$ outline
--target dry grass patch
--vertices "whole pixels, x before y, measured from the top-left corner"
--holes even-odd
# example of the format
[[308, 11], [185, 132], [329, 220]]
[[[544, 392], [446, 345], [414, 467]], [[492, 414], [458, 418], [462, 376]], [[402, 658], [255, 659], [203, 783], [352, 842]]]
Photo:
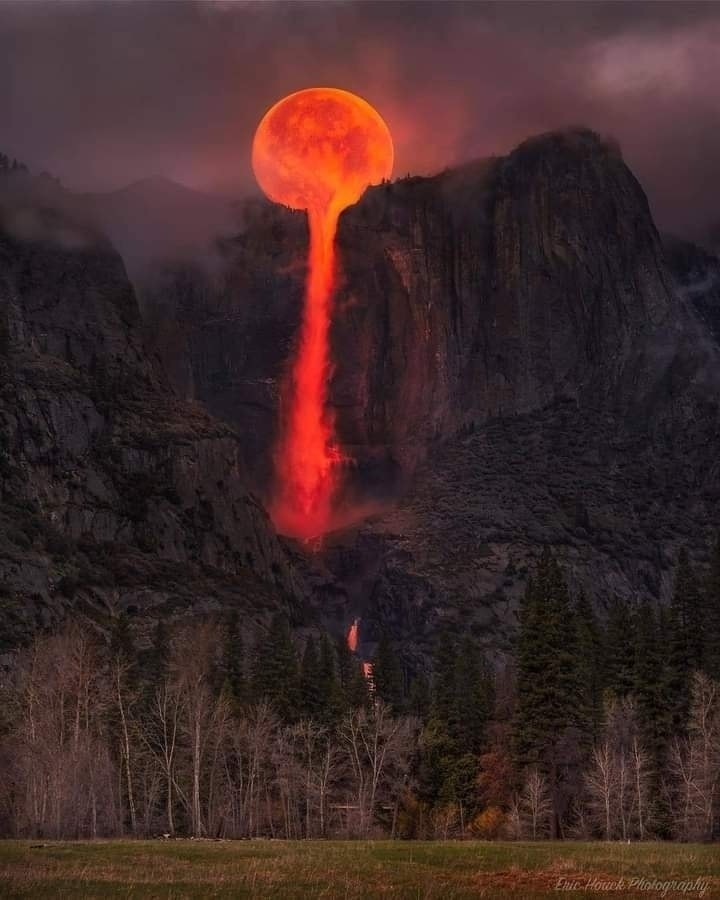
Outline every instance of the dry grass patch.
[[[0, 896], [23, 898], [157, 898], [247, 898], [358, 900], [377, 897], [392, 900], [450, 900], [483, 897], [529, 900], [607, 896], [607, 892], [582, 889], [594, 879], [607, 883], [635, 876], [666, 880], [705, 877], [711, 885], [706, 897], [720, 896], [720, 869], [718, 847], [699, 845], [628, 845], [592, 843], [378, 842], [184, 841], [109, 841], [35, 844], [19, 841], [0, 842]], [[653, 898], [662, 894], [627, 890], [612, 896]], [[559, 879], [578, 884], [578, 889], [558, 891]]]

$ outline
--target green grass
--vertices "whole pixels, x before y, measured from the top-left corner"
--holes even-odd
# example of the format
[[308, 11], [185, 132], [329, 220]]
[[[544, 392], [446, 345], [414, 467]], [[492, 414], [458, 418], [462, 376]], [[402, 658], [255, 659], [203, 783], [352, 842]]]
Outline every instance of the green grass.
[[[0, 897], [17, 898], [243, 898], [416, 898], [515, 898], [519, 900], [570, 897], [663, 897], [662, 890], [640, 890], [631, 886], [632, 878], [646, 878], [664, 882], [706, 880], [705, 897], [720, 897], [720, 850], [717, 845], [564, 843], [407, 842], [371, 841], [354, 842], [214, 841], [180, 841], [0, 842]], [[613, 883], [613, 890], [588, 887], [588, 881], [594, 878]], [[670, 890], [665, 897], [700, 897], [698, 890], [684, 894]], [[576, 889], [557, 890], [561, 879], [580, 884]]]

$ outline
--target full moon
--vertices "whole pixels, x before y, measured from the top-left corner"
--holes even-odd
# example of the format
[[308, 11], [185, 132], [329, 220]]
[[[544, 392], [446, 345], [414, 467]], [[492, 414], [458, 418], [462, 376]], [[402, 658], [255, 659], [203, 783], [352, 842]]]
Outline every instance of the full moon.
[[269, 198], [292, 208], [338, 213], [357, 201], [368, 186], [391, 176], [394, 155], [392, 139], [387, 125], [377, 111], [362, 98], [350, 92], [334, 88], [309, 88], [286, 96], [271, 107], [261, 120], [253, 140], [252, 165], [258, 182]]

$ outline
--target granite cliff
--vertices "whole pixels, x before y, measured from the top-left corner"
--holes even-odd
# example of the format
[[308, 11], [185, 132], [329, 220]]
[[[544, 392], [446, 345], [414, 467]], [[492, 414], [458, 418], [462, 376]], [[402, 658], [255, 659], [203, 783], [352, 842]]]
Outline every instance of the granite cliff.
[[[601, 607], [614, 594], [667, 599], [675, 553], [683, 543], [702, 564], [720, 500], [720, 359], [716, 256], [657, 234], [645, 194], [614, 145], [587, 130], [531, 138], [506, 157], [481, 161], [428, 178], [408, 178], [373, 188], [340, 219], [341, 276], [332, 339], [336, 365], [330, 390], [341, 441], [356, 463], [348, 472], [348, 501], [375, 504], [375, 514], [326, 539], [319, 553], [276, 538], [248, 485], [262, 497], [269, 483], [281, 380], [295, 340], [301, 304], [307, 234], [304, 216], [257, 200], [245, 204], [242, 229], [216, 243], [213, 267], [198, 261], [147, 266], [135, 283], [143, 311], [142, 322], [118, 256], [99, 236], [80, 248], [3, 236], [4, 383], [3, 408], [8, 495], [24, 503], [92, 566], [99, 546], [120, 546], [128, 588], [105, 566], [107, 584], [81, 593], [84, 602], [150, 608], [197, 603], [207, 593], [184, 572], [212, 579], [220, 597], [236, 589], [249, 609], [304, 596], [326, 623], [339, 631], [358, 614], [367, 650], [384, 629], [403, 642], [408, 663], [419, 661], [443, 622], [473, 630], [498, 646], [509, 636], [529, 566], [545, 543], [564, 559], [573, 587], [586, 590]], [[12, 596], [47, 598], [72, 589], [78, 572], [60, 573], [64, 550], [53, 558], [37, 536], [25, 550], [14, 545], [4, 577]], [[156, 587], [165, 577], [181, 582], [168, 591]]]
[[[456, 619], [495, 639], [513, 623], [513, 610], [529, 564], [544, 543], [552, 544], [566, 562], [574, 585], [588, 590], [601, 606], [611, 595], [667, 597], [674, 554], [686, 541], [700, 562], [717, 519], [720, 364], [713, 323], [718, 303], [657, 233], [646, 197], [615, 146], [587, 130], [532, 137], [505, 158], [481, 161], [428, 178], [409, 178], [374, 188], [340, 219], [341, 278], [333, 336], [335, 368], [331, 392], [341, 439], [358, 464], [348, 475], [355, 498], [398, 497], [397, 502], [355, 529], [328, 537], [310, 577], [326, 616], [338, 622], [361, 613], [368, 642], [384, 627], [407, 640], [429, 641], [443, 619]], [[261, 203], [251, 207], [244, 232], [223, 245], [224, 267], [210, 278], [197, 271], [166, 269], [142, 287], [146, 305], [176, 322], [172, 347], [156, 330], [157, 346], [171, 369], [184, 366], [179, 387], [252, 436], [245, 459], [260, 490], [267, 482], [280, 379], [293, 341], [300, 306], [306, 233], [302, 216]]]
[[248, 610], [256, 617], [279, 605], [296, 604], [301, 593], [259, 501], [248, 490], [237, 435], [199, 406], [179, 400], [142, 344], [138, 306], [121, 258], [102, 235], [56, 210], [25, 205], [17, 197], [3, 206], [0, 228], [0, 470], [2, 477], [0, 552], [0, 607], [4, 642], [9, 645], [38, 627], [49, 626], [68, 613], [87, 615], [102, 623], [120, 612], [201, 610], [231, 604]]

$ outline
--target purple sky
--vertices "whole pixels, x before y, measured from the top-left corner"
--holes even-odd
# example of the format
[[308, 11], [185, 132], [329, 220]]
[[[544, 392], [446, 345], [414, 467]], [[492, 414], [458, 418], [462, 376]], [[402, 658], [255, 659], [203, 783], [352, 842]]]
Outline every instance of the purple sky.
[[329, 2], [311, 3], [42, 3], [0, 3], [0, 149], [25, 160], [35, 172], [46, 168], [74, 189], [109, 189], [157, 173], [196, 187], [254, 189], [249, 162], [250, 136], [266, 108], [283, 94], [312, 85], [338, 86], [357, 92], [374, 104], [388, 121], [396, 143], [396, 175], [430, 172], [469, 158], [508, 151], [527, 134], [579, 123], [615, 136], [646, 189], [660, 226], [695, 234], [720, 217], [720, 3], [455, 3]]

